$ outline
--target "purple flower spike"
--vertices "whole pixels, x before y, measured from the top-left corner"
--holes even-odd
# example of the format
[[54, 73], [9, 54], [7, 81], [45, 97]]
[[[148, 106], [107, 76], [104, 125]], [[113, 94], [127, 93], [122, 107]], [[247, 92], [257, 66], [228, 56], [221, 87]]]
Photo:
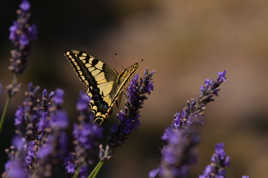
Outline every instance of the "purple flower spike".
[[21, 4], [19, 6], [20, 10], [17, 10], [17, 19], [12, 25], [9, 29], [10, 32], [9, 37], [14, 46], [14, 50], [11, 50], [11, 55], [9, 69], [12, 72], [16, 74], [21, 74], [25, 70], [28, 56], [29, 56], [30, 48], [32, 40], [35, 40], [37, 35], [37, 29], [35, 25], [31, 25], [29, 21], [30, 21], [30, 15], [31, 17], [30, 8], [31, 6], [28, 0], [22, 0]]
[[80, 169], [79, 177], [87, 177], [89, 173], [91, 164], [97, 161], [98, 147], [100, 143], [100, 140], [103, 136], [102, 132], [102, 128], [98, 125], [94, 123], [94, 114], [90, 111], [89, 107], [89, 103], [90, 99], [84, 92], [81, 92], [77, 102], [76, 107], [77, 111], [79, 111], [78, 120], [77, 118], [78, 123], [74, 125], [73, 133], [74, 141], [74, 145], [75, 151], [71, 153], [65, 160], [65, 168], [68, 173], [74, 174], [76, 169]]
[[[15, 114], [15, 121], [16, 135], [13, 140], [12, 145], [7, 151], [10, 163], [17, 163], [13, 166], [21, 165], [21, 167], [15, 168], [18, 170], [10, 170], [8, 164], [3, 177], [4, 178], [16, 177], [15, 171], [19, 171], [18, 177], [23, 177], [24, 173], [29, 177], [51, 177], [47, 176], [53, 173], [53, 167], [61, 162], [66, 155], [67, 143], [67, 137], [64, 130], [68, 125], [68, 121], [66, 112], [62, 110], [61, 106], [63, 102], [63, 90], [57, 89], [57, 91], [50, 94], [49, 95], [46, 89], [39, 93], [39, 87], [35, 86], [29, 82], [28, 89], [25, 93], [25, 97], [23, 103], [18, 108]], [[51, 169], [47, 169], [49, 166]]]
[[[181, 111], [176, 113], [173, 121], [171, 125], [167, 128], [162, 136], [162, 140], [166, 143], [162, 150], [162, 159], [161, 164], [158, 169], [159, 169], [158, 176], [165, 178], [167, 177], [172, 178], [180, 177], [181, 178], [187, 177], [189, 168], [197, 161], [197, 157], [195, 151], [196, 146], [199, 144], [199, 132], [198, 130], [203, 123], [204, 116], [204, 112], [207, 104], [214, 101], [214, 97], [218, 95], [219, 88], [222, 83], [226, 80], [226, 71], [222, 72], [223, 73], [218, 73], [218, 77], [216, 81], [208, 79], [205, 80], [203, 86], [200, 87], [201, 94], [197, 97], [193, 99], [188, 100], [185, 106]], [[222, 145], [217, 145], [217, 153], [223, 157], [225, 156], [224, 150]], [[229, 164], [229, 157], [227, 157], [224, 164]], [[206, 171], [210, 171], [210, 167], [207, 167]]]
[[226, 174], [225, 169], [229, 166], [230, 158], [225, 152], [224, 149], [224, 144], [222, 143], [218, 143], [220, 144], [216, 144], [215, 149], [215, 151], [211, 158], [211, 162], [205, 169], [202, 175], [199, 175], [199, 178], [209, 178], [212, 176], [216, 177], [225, 178], [226, 176]]
[[130, 82], [130, 84], [127, 90], [127, 96], [128, 100], [123, 110], [118, 113], [117, 118], [120, 122], [119, 125], [114, 125], [111, 130], [111, 134], [108, 142], [111, 147], [115, 147], [119, 146], [124, 143], [124, 142], [130, 133], [140, 125], [139, 115], [140, 117], [139, 110], [141, 109], [145, 99], [147, 99], [147, 95], [148, 95], [152, 92], [153, 88], [152, 75], [153, 77], [154, 72], [149, 73], [148, 70], [145, 70], [144, 75], [140, 80], [138, 75], [136, 75]]

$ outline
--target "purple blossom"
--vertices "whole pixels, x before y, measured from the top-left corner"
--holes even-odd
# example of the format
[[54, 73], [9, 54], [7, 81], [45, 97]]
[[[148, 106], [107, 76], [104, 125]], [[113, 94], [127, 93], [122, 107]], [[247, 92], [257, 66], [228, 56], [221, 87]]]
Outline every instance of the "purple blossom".
[[16, 135], [13, 141], [13, 145], [8, 150], [9, 160], [19, 162], [23, 164], [25, 170], [29, 176], [42, 177], [44, 172], [50, 174], [52, 173], [45, 170], [47, 167], [60, 162], [66, 153], [67, 145], [67, 137], [64, 129], [68, 127], [68, 122], [66, 112], [62, 110], [63, 98], [63, 92], [60, 88], [55, 92], [51, 92], [49, 95], [45, 88], [40, 95], [39, 88], [30, 83], [28, 89], [25, 93], [25, 97], [23, 103], [18, 108], [15, 114]]
[[25, 163], [27, 166], [31, 166], [32, 163], [35, 158], [35, 141], [29, 141], [29, 144], [28, 142], [25, 158]]
[[73, 174], [76, 170], [80, 169], [79, 177], [87, 177], [89, 172], [89, 166], [96, 161], [99, 142], [102, 137], [103, 137], [102, 130], [98, 125], [94, 123], [94, 117], [93, 113], [89, 110], [89, 106], [90, 98], [83, 92], [81, 92], [77, 103], [76, 107], [79, 112], [77, 122], [74, 126], [73, 132], [74, 142], [74, 147], [75, 151], [71, 153], [65, 161], [65, 167], [68, 173]]
[[55, 139], [51, 134], [48, 138], [48, 141], [38, 150], [37, 155], [38, 158], [43, 159], [49, 155], [53, 150], [53, 143], [55, 140]]
[[66, 112], [62, 111], [58, 111], [54, 114], [53, 114], [50, 121], [51, 127], [56, 128], [61, 128], [63, 129], [67, 127], [68, 125], [68, 120]]
[[199, 175], [199, 178], [210, 178], [211, 176], [216, 177], [224, 178], [226, 177], [226, 173], [225, 170], [229, 165], [230, 161], [230, 157], [227, 155], [226, 154], [224, 150], [224, 144], [222, 143], [218, 143], [220, 144], [216, 144], [215, 149], [215, 151], [211, 158], [211, 162], [205, 169], [202, 175]]
[[5, 172], [4, 177], [6, 176], [8, 178], [28, 178], [28, 175], [26, 170], [22, 162], [18, 160], [11, 160], [13, 161], [8, 161], [5, 165]]
[[37, 124], [37, 129], [39, 133], [44, 132], [45, 128], [48, 128], [49, 126], [49, 121], [47, 117], [48, 117], [48, 112], [42, 111], [40, 111], [40, 118]]
[[[187, 101], [186, 105], [181, 111], [176, 113], [173, 121], [171, 125], [167, 128], [162, 136], [162, 140], [166, 143], [161, 152], [162, 156], [161, 164], [159, 170], [157, 174], [161, 177], [168, 178], [166, 177], [172, 178], [181, 177], [179, 178], [187, 177], [189, 171], [190, 166], [197, 162], [197, 157], [195, 151], [196, 146], [199, 144], [199, 127], [203, 124], [204, 114], [205, 108], [208, 103], [214, 101], [214, 97], [218, 95], [219, 87], [226, 79], [226, 71], [218, 73], [218, 77], [216, 81], [212, 80], [206, 79], [203, 86], [202, 85], [200, 89], [201, 93], [199, 97]], [[223, 154], [223, 152], [220, 148], [216, 150], [220, 153]], [[155, 177], [156, 172], [150, 172], [155, 174], [151, 177]]]
[[242, 178], [249, 178], [249, 176], [242, 176]]
[[29, 0], [22, 0], [22, 2], [19, 7], [20, 7], [20, 9], [24, 11], [28, 11], [29, 10], [31, 6], [29, 2], [27, 1]]
[[9, 31], [10, 31], [9, 38], [13, 44], [15, 49], [11, 50], [11, 55], [9, 69], [12, 72], [16, 74], [21, 74], [25, 70], [27, 62], [27, 59], [29, 55], [31, 43], [32, 40], [36, 39], [37, 34], [37, 30], [36, 26], [29, 23], [31, 14], [30, 13], [30, 8], [31, 6], [28, 0], [22, 0], [21, 4], [19, 6], [20, 10], [17, 10], [17, 14], [18, 16], [16, 21], [10, 26]]
[[173, 123], [172, 127], [177, 128], [192, 127], [193, 123], [198, 124], [203, 124], [204, 112], [207, 104], [213, 101], [215, 96], [218, 96], [219, 88], [221, 84], [225, 81], [226, 81], [226, 73], [225, 69], [224, 72], [220, 72], [219, 71], [218, 76], [216, 81], [208, 79], [205, 80], [204, 83], [200, 88], [200, 95], [196, 98], [188, 100], [185, 107], [181, 110], [181, 112], [176, 113]]
[[64, 162], [65, 163], [65, 167], [67, 171], [67, 173], [69, 173], [73, 174], [75, 171], [75, 164], [73, 163], [73, 159], [71, 155], [67, 156]]
[[53, 101], [58, 105], [59, 105], [63, 104], [63, 100], [64, 92], [62, 89], [56, 89], [54, 97], [53, 96]]
[[134, 76], [134, 77], [130, 82], [130, 84], [127, 90], [127, 96], [128, 100], [123, 110], [118, 113], [117, 118], [120, 122], [119, 125], [114, 125], [111, 130], [111, 134], [108, 142], [111, 147], [116, 147], [124, 143], [124, 142], [130, 133], [140, 125], [139, 115], [139, 109], [141, 109], [145, 99], [147, 99], [147, 95], [151, 93], [153, 89], [152, 77], [154, 73], [154, 72], [149, 73], [148, 70], [145, 70], [143, 78], [139, 79], [138, 75]]
[[189, 167], [195, 163], [196, 163], [197, 159], [196, 154], [194, 149], [199, 142], [199, 137], [196, 131], [188, 129], [182, 129], [170, 128], [165, 132], [166, 136], [161, 138], [166, 142], [166, 143], [161, 152], [162, 156], [161, 167], [160, 165], [159, 173], [160, 177], [187, 177], [188, 173]]
[[159, 168], [155, 169], [154, 169], [149, 172], [149, 178], [155, 178], [159, 173]]
[[25, 139], [19, 136], [15, 136], [17, 137], [14, 137], [12, 141], [12, 145], [15, 146], [16, 149], [18, 150], [22, 150], [24, 148], [25, 144]]
[[22, 124], [23, 122], [24, 111], [22, 106], [19, 106], [19, 107], [16, 112], [15, 115], [15, 126], [18, 126]]
[[90, 99], [89, 96], [82, 92], [81, 94], [80, 92], [80, 98], [77, 103], [76, 107], [78, 111], [82, 111], [87, 109], [89, 107], [89, 103]]

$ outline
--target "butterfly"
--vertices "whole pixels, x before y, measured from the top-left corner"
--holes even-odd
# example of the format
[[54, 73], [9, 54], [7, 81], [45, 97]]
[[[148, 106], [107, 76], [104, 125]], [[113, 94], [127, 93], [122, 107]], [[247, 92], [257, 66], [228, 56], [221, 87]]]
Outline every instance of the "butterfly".
[[93, 56], [87, 54], [86, 52], [77, 50], [68, 50], [64, 53], [72, 65], [75, 71], [82, 82], [86, 86], [87, 90], [86, 92], [91, 99], [89, 105], [95, 116], [94, 121], [97, 123], [102, 124], [104, 121], [110, 114], [115, 103], [119, 102], [121, 96], [124, 92], [127, 85], [130, 79], [132, 79], [137, 70], [139, 66], [139, 63], [135, 63], [129, 67], [124, 69], [123, 71], [119, 73], [99, 59]]

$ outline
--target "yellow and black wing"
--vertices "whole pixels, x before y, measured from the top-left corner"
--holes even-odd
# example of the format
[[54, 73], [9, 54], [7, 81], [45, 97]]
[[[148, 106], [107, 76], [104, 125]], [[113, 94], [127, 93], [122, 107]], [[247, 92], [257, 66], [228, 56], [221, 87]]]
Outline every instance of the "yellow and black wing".
[[107, 117], [111, 111], [114, 104], [122, 93], [125, 87], [128, 82], [133, 76], [135, 74], [138, 67], [138, 63], [134, 64], [128, 68], [125, 69], [119, 74], [114, 70], [100, 60], [95, 57], [89, 55], [85, 52], [76, 50], [66, 50], [65, 55], [69, 60], [73, 66], [80, 79], [85, 85], [87, 89], [87, 93], [91, 98], [90, 105], [92, 110], [95, 114], [95, 121], [102, 123]]

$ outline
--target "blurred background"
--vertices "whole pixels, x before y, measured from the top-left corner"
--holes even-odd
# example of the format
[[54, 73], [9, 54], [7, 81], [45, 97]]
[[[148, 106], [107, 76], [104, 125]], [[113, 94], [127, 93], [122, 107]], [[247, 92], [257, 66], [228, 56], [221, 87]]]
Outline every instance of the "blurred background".
[[[65, 91], [65, 107], [71, 119], [75, 119], [75, 104], [79, 92], [83, 87], [62, 52], [67, 49], [78, 49], [86, 51], [101, 58], [119, 71], [137, 61], [145, 59], [138, 72], [142, 74], [145, 68], [157, 71], [154, 77], [155, 90], [146, 102], [142, 110], [141, 125], [140, 129], [134, 132], [123, 146], [116, 150], [113, 159], [105, 164], [100, 177], [131, 178], [146, 178], [150, 170], [158, 166], [160, 159], [161, 142], [160, 138], [164, 130], [171, 122], [175, 113], [181, 110], [187, 99], [198, 96], [200, 86], [206, 78], [215, 79], [218, 73], [226, 68], [228, 81], [223, 85], [220, 95], [215, 102], [208, 106], [206, 112], [206, 123], [202, 129], [200, 146], [198, 147], [199, 163], [191, 170], [191, 177], [196, 177], [207, 165], [214, 150], [214, 145], [219, 142], [224, 142], [226, 151], [231, 157], [231, 164], [227, 172], [228, 177], [241, 177], [243, 174], [258, 178], [267, 177], [268, 153], [267, 149], [268, 143], [268, 84], [267, 80], [268, 70], [268, 10], [268, 2], [263, 0], [220, 0], [205, 0], [201, 1], [187, 0], [170, 0], [166, 1], [156, 0], [92, 0], [88, 1], [76, 0], [66, 0], [64, 1], [32, 1], [32, 22], [38, 25], [38, 40], [34, 41], [27, 69], [19, 80], [24, 82], [23, 92], [29, 81], [51, 90], [62, 87]], [[0, 13], [1, 24], [0, 33], [0, 81], [6, 86], [11, 80], [11, 74], [7, 69], [10, 49], [13, 47], [8, 39], [9, 27], [16, 18], [16, 10], [20, 1], [5, 0], [1, 2], [2, 9]], [[18, 104], [22, 102], [23, 91], [12, 102], [8, 112], [8, 120], [5, 126], [4, 132], [1, 136], [1, 150], [8, 147], [12, 136], [12, 125], [15, 111]], [[8, 157], [1, 151], [0, 158], [0, 170], [3, 171], [3, 163]], [[2, 109], [6, 95], [2, 94], [0, 98]]]

